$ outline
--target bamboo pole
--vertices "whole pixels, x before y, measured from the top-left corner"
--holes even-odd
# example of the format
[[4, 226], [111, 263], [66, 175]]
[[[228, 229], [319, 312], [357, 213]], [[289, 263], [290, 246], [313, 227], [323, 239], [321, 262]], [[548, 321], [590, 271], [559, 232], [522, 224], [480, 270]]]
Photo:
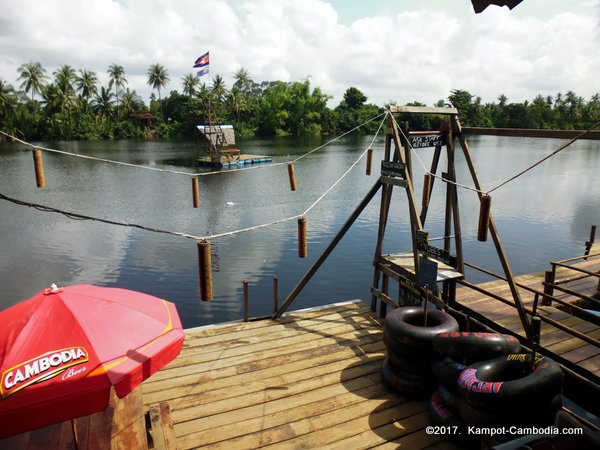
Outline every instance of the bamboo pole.
[[272, 317], [274, 318], [280, 318], [297, 296], [302, 290], [323, 263], [335, 248], [340, 241], [375, 195], [382, 185], [381, 181], [378, 180], [364, 198], [343, 226], [324, 251], [294, 288], [292, 292], [287, 297], [283, 303]]
[[273, 276], [273, 313], [276, 313], [278, 308], [278, 278], [277, 276]]
[[36, 148], [33, 151], [34, 166], [35, 170], [36, 182], [38, 188], [44, 188], [46, 184], [41, 150]]
[[372, 165], [373, 149], [371, 148], [369, 148], [367, 152], [366, 174], [368, 176], [372, 175], [371, 174]]
[[199, 186], [198, 178], [194, 176], [193, 178], [192, 176], [192, 185], [193, 203], [193, 207], [195, 208], [199, 208], [200, 203], [200, 199]]
[[200, 297], [202, 301], [210, 301], [213, 299], [212, 278], [211, 253], [211, 247], [210, 242], [206, 240], [202, 240], [197, 243], [198, 249], [199, 273], [199, 279]]
[[477, 237], [478, 241], [484, 242], [487, 241], [489, 224], [491, 207], [491, 197], [485, 193], [481, 198], [480, 212], [478, 226], [478, 232]]
[[291, 191], [296, 191], [297, 189], [297, 184], [296, 180], [295, 171], [293, 163], [289, 163], [288, 166], [288, 172], [290, 184]]
[[249, 294], [248, 281], [244, 280], [243, 281], [243, 300], [244, 318], [244, 322], [248, 322], [249, 318]]
[[298, 256], [301, 258], [307, 258], [307, 231], [306, 218], [302, 217], [298, 219]]

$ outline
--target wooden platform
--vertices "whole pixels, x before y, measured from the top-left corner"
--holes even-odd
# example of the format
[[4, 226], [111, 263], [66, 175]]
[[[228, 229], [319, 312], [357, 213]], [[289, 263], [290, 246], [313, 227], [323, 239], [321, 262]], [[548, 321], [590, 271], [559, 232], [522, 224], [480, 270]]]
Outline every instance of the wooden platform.
[[212, 161], [210, 156], [202, 156], [196, 159], [196, 165], [202, 167], [225, 168], [229, 167], [242, 166], [253, 164], [265, 163], [273, 161], [271, 156], [260, 155], [242, 154], [236, 153], [238, 154], [228, 154], [221, 156], [221, 161], [219, 162]]
[[147, 409], [160, 402], [169, 402], [178, 449], [201, 448], [245, 449], [268, 448], [401, 448], [418, 449], [433, 446], [437, 448], [457, 448], [438, 437], [425, 434], [424, 427], [429, 424], [428, 402], [407, 400], [391, 393], [381, 382], [380, 371], [385, 353], [380, 322], [365, 304], [358, 300], [317, 309], [293, 313], [275, 321], [268, 320], [210, 326], [188, 330], [181, 356], [142, 385], [144, 404]]
[[[587, 377], [593, 376], [597, 381], [600, 376], [600, 347], [591, 344], [579, 338], [575, 337], [548, 324], [542, 323], [541, 345], [548, 351], [571, 363], [574, 369]], [[456, 299], [460, 305], [494, 322], [501, 327], [524, 336], [521, 324], [515, 308], [469, 288], [464, 287], [457, 289]], [[600, 326], [593, 323], [579, 318], [557, 308], [559, 304], [555, 303], [551, 306], [538, 306], [538, 314], [555, 320], [595, 339], [600, 339]], [[589, 277], [563, 284], [564, 287], [589, 296], [596, 294], [598, 286], [598, 278]], [[544, 271], [515, 277], [516, 282], [539, 291], [543, 291]], [[500, 280], [476, 285], [493, 293], [512, 300], [508, 283]], [[590, 271], [600, 271], [600, 257], [595, 257], [574, 265]], [[532, 292], [520, 287], [519, 292], [522, 300], [526, 308], [532, 309], [535, 296]], [[579, 273], [562, 267], [557, 273], [557, 278], [569, 278]], [[564, 300], [573, 304], [577, 299], [558, 290], [553, 293], [556, 298]]]

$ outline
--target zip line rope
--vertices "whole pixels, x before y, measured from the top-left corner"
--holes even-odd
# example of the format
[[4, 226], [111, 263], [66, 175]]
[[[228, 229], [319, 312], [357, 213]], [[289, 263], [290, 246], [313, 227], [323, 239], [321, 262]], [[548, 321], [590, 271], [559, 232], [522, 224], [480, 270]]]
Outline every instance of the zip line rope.
[[[456, 186], [482, 194], [487, 195], [523, 175], [536, 167], [548, 159], [554, 156], [571, 145], [582, 137], [587, 134], [600, 125], [600, 121], [599, 121], [577, 135], [568, 142], [551, 153], [530, 166], [527, 167], [520, 172], [500, 183], [493, 188], [487, 191], [479, 190], [473, 187], [461, 184], [444, 178], [430, 172], [425, 165], [419, 156], [417, 151], [413, 152], [419, 162], [427, 174], [439, 179], [443, 182], [452, 184]], [[414, 150], [409, 139], [397, 122], [393, 114], [390, 114], [396, 125], [406, 140], [410, 149]]]
[[85, 155], [35, 145], [18, 138], [1, 130], [0, 133], [8, 138], [27, 146], [49, 152], [96, 161], [136, 168], [144, 169], [154, 171], [194, 177], [206, 176], [263, 168], [271, 168], [294, 163], [311, 154], [319, 150], [366, 125], [382, 116], [388, 113], [384, 112], [376, 116], [351, 129], [308, 152], [290, 161], [270, 164], [266, 165], [260, 165], [232, 170], [224, 171], [217, 171], [198, 173], [194, 173], [169, 169], [165, 169], [140, 165]]
[[[386, 115], [381, 122], [378, 129], [369, 146], [345, 172], [334, 182], [330, 188], [326, 191], [301, 214], [253, 226], [227, 232], [219, 233], [206, 236], [197, 236], [186, 233], [149, 227], [142, 225], [100, 218], [62, 210], [44, 205], [28, 202], [10, 197], [0, 193], [0, 199], [14, 203], [18, 205], [31, 207], [44, 212], [52, 212], [61, 214], [73, 220], [90, 220], [113, 225], [137, 228], [147, 231], [178, 236], [199, 241], [213, 239], [238, 234], [263, 228], [300, 218], [307, 214], [354, 168], [372, 146], [376, 139], [387, 117], [387, 112], [376, 116], [379, 117]], [[331, 144], [335, 139], [327, 142]], [[375, 119], [371, 119], [365, 124], [370, 122]], [[357, 127], [345, 134], [357, 129]], [[32, 144], [25, 143], [27, 146]], [[145, 168], [145, 166], [138, 166]]]

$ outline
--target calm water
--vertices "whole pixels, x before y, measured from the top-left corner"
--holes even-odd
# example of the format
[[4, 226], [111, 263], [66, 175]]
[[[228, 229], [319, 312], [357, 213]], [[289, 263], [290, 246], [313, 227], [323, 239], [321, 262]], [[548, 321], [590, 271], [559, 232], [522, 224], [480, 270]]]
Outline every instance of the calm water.
[[[79, 221], [0, 200], [0, 310], [21, 301], [54, 282], [60, 285], [87, 283], [138, 290], [176, 302], [186, 328], [242, 318], [242, 279], [250, 282], [250, 315], [268, 314], [272, 307], [272, 276], [278, 275], [281, 302], [315, 260], [373, 184], [376, 176], [365, 177], [363, 160], [308, 216], [309, 258], [297, 258], [297, 227], [295, 221], [212, 241], [214, 296], [213, 302], [201, 302], [198, 297], [197, 250], [193, 240], [88, 221]], [[298, 192], [290, 192], [286, 166], [244, 171], [225, 171], [221, 175], [200, 178], [201, 208], [192, 209], [190, 177], [130, 168], [44, 152], [47, 188], [36, 189], [31, 151], [20, 144], [0, 143], [0, 191], [5, 195], [82, 214], [202, 236], [242, 228], [300, 214], [351, 166], [370, 141], [371, 137], [347, 137], [297, 162]], [[519, 179], [492, 194], [492, 210], [515, 274], [546, 270], [549, 261], [582, 254], [591, 224], [600, 225], [600, 181], [600, 142], [580, 141]], [[358, 298], [368, 300], [379, 208], [378, 194], [325, 264], [293, 304], [295, 309]], [[484, 188], [488, 189], [561, 146], [562, 140], [472, 136], [469, 141]], [[98, 142], [45, 142], [47, 147], [155, 167], [192, 171], [195, 151], [192, 143], [172, 141], [106, 141]], [[500, 272], [492, 242], [476, 242], [478, 201], [474, 192], [458, 190], [466, 260]], [[273, 155], [274, 162], [284, 161], [313, 149], [325, 141], [314, 139], [245, 140], [238, 143], [243, 152]], [[408, 209], [403, 189], [395, 190], [384, 252], [409, 251]], [[426, 227], [432, 237], [443, 235], [444, 190], [437, 181]], [[457, 152], [457, 181], [472, 184], [461, 152]], [[423, 171], [415, 159], [415, 190], [420, 198]], [[382, 158], [383, 138], [375, 142], [375, 162]], [[429, 164], [433, 150], [421, 149], [418, 154]], [[483, 281], [482, 275], [467, 272], [469, 280]]]

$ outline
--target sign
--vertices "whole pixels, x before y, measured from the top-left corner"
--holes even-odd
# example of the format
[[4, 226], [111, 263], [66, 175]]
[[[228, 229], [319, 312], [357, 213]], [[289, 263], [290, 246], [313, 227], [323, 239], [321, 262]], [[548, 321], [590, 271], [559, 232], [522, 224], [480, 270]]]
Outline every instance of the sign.
[[381, 163], [381, 176], [397, 177], [405, 179], [405, 164], [399, 162], [393, 161], [387, 161], [383, 160]]
[[435, 295], [439, 294], [437, 283], [438, 265], [436, 261], [431, 260], [426, 257], [419, 257], [419, 274], [418, 278], [419, 282], [419, 286], [424, 289], [427, 284], [428, 290]]
[[451, 255], [448, 251], [441, 249], [437, 248], [428, 244], [427, 241], [419, 241], [417, 238], [417, 251], [429, 257], [446, 264], [452, 267], [456, 268], [457, 264], [456, 256]]
[[421, 291], [418, 286], [416, 282], [402, 275], [399, 275], [399, 300], [398, 302], [399, 306], [419, 306], [421, 302]]
[[420, 148], [432, 147], [446, 145], [446, 134], [422, 134], [414, 135], [410, 134], [409, 137], [410, 143], [413, 149]]

